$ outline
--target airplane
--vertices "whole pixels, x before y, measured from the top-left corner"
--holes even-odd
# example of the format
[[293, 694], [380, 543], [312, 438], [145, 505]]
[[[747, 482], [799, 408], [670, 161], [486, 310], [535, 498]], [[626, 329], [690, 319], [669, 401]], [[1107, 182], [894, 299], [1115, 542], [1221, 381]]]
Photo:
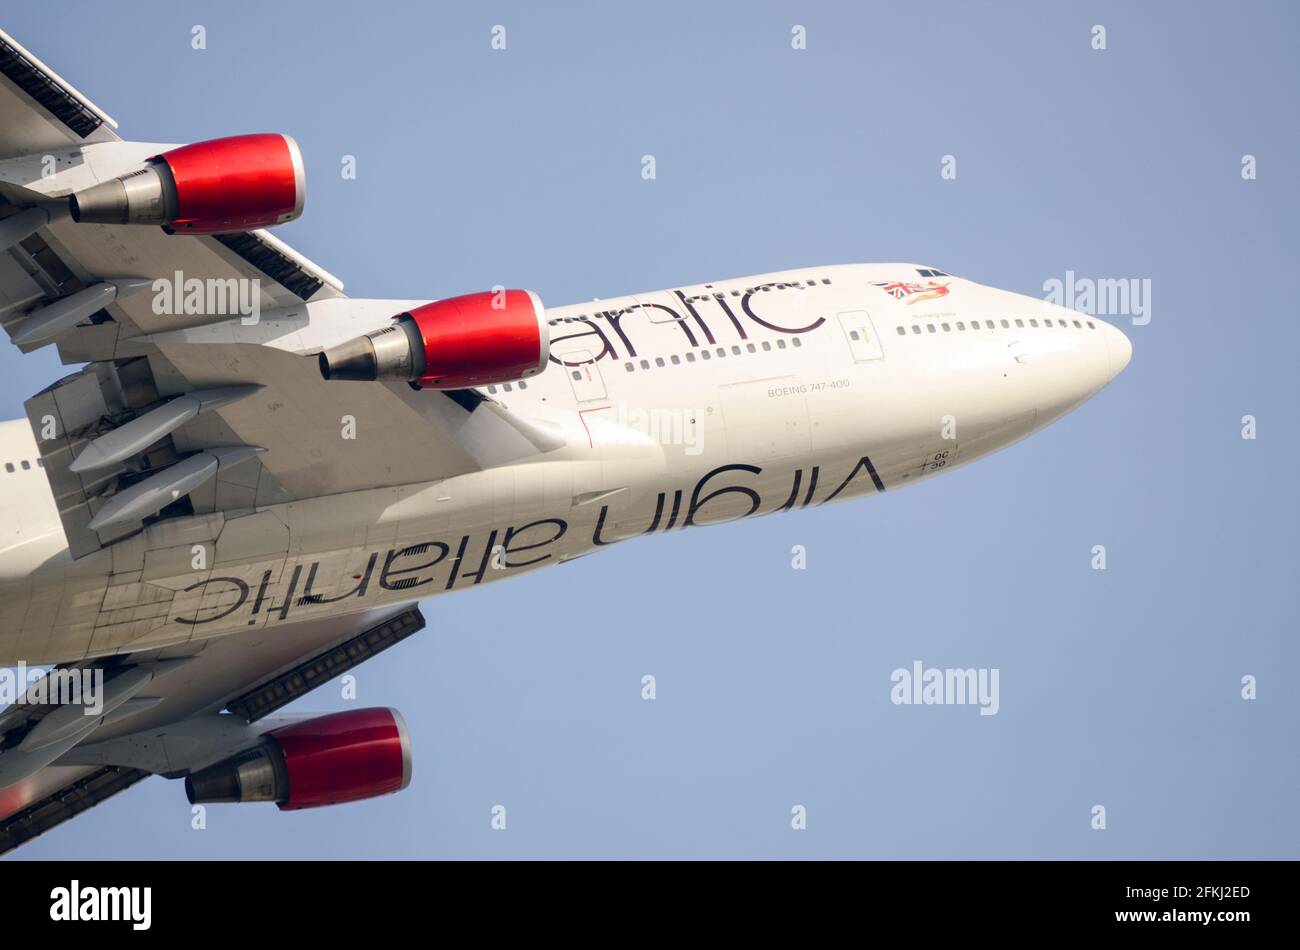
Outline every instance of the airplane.
[[0, 31], [0, 323], [20, 354], [49, 346], [74, 370], [25, 402], [26, 417], [0, 425], [0, 666], [21, 668], [0, 718], [0, 854], [152, 775], [182, 780], [191, 803], [272, 802], [287, 810], [361, 800], [405, 789], [413, 775], [408, 733], [398, 712], [381, 707], [320, 715], [282, 712], [284, 706], [424, 628], [419, 601], [579, 558], [629, 539], [884, 493], [969, 463], [1037, 431], [1089, 399], [1128, 365], [1132, 347], [1123, 332], [1095, 317], [913, 263], [822, 265], [547, 308], [533, 291], [497, 287], [434, 301], [348, 298], [340, 281], [266, 230], [303, 214], [306, 192], [302, 152], [287, 134], [259, 133], [178, 145], [122, 140], [113, 120], [11, 37]]

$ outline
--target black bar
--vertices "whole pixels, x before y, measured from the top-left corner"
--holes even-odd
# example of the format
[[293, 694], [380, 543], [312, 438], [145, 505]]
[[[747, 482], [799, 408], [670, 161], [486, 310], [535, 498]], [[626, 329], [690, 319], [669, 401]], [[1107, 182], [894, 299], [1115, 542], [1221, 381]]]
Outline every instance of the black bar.
[[[149, 933], [179, 937], [203, 934], [204, 943], [227, 936], [264, 943], [268, 937], [322, 938], [394, 939], [413, 930], [430, 940], [459, 933], [497, 940], [506, 928], [521, 928], [530, 940], [603, 933], [602, 946], [640, 935], [651, 940], [699, 939], [721, 927], [729, 946], [753, 933], [771, 944], [778, 936], [858, 942], [904, 937], [906, 946], [935, 947], [934, 938], [955, 936], [982, 947], [1004, 936], [1062, 935], [1069, 937], [1207, 938], [1226, 946], [1273, 931], [1292, 932], [1295, 864], [1284, 862], [675, 862], [556, 863], [338, 862], [229, 862], [195, 863], [61, 862], [0, 864], [0, 887], [11, 932], [25, 934], [42, 927], [134, 935], [132, 921], [52, 921], [51, 910], [66, 909], [73, 879], [84, 897], [87, 888], [149, 887]], [[347, 840], [339, 839], [339, 858], [346, 858]]]

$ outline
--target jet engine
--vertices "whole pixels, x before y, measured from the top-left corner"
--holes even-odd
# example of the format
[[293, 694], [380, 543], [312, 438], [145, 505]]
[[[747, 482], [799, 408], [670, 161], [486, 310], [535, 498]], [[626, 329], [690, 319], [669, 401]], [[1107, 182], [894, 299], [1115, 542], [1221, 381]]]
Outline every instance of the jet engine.
[[541, 300], [529, 290], [504, 290], [471, 294], [429, 303], [398, 315], [390, 325], [325, 350], [319, 356], [320, 371], [325, 379], [360, 380], [405, 380], [423, 388], [447, 390], [526, 379], [544, 370], [549, 357], [549, 330]]
[[276, 133], [235, 136], [182, 146], [149, 159], [143, 168], [73, 194], [70, 198], [71, 215], [76, 222], [127, 225], [160, 225], [169, 233], [214, 234], [243, 231], [285, 223], [301, 216], [305, 200], [305, 175], [301, 153], [295, 141], [287, 135]]
[[320, 716], [266, 732], [258, 745], [185, 777], [185, 790], [190, 803], [245, 802], [274, 801], [282, 811], [309, 808], [361, 800], [399, 791], [409, 784], [411, 773], [411, 751], [405, 724], [396, 709], [370, 708]]

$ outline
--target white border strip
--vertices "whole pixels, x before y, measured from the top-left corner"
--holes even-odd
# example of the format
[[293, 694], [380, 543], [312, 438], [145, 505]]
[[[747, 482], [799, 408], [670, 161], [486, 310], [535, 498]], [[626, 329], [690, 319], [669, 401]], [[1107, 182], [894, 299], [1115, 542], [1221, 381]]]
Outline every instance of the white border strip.
[[256, 229], [249, 232], [255, 235], [308, 272], [320, 278], [327, 284], [340, 292], [344, 291], [342, 281], [291, 247], [271, 233], [264, 229]]

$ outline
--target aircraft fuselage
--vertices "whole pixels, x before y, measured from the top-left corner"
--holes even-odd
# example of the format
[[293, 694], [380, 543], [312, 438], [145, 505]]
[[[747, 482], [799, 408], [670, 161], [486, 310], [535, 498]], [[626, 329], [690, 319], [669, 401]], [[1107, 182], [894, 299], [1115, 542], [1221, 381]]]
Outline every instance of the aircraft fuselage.
[[816, 267], [548, 309], [552, 343], [550, 368], [525, 383], [486, 387], [482, 394], [563, 439], [563, 447], [525, 460], [434, 482], [353, 492], [265, 506], [212, 527], [213, 515], [168, 518], [92, 554], [72, 560], [27, 420], [0, 424], [0, 478], [5, 486], [0, 507], [0, 663], [50, 663], [143, 650], [246, 630], [429, 597], [569, 560], [629, 538], [815, 505], [897, 488], [979, 458], [1039, 429], [1090, 397], [1126, 365], [1131, 350], [1125, 335], [1097, 318], [909, 264]]

